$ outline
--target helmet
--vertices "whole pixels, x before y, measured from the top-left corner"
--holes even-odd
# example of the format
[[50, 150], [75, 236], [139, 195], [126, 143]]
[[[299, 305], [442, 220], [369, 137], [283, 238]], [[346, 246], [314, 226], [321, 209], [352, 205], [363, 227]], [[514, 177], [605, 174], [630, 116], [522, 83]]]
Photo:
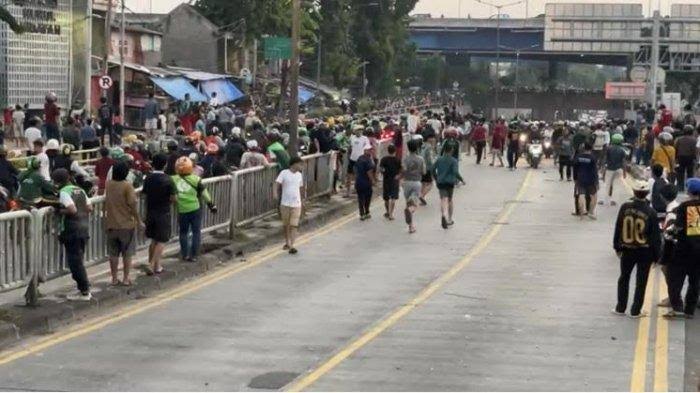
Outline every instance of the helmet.
[[619, 134], [615, 134], [611, 136], [611, 143], [614, 145], [620, 145], [623, 143], [624, 139], [623, 135]]
[[60, 146], [58, 141], [55, 139], [50, 139], [49, 141], [48, 139], [45, 149], [48, 150], [59, 150]]
[[212, 127], [211, 132], [210, 130], [212, 136], [213, 135], [219, 135], [220, 133], [220, 131], [218, 127]]
[[258, 144], [256, 140], [252, 139], [248, 141], [247, 142], [246, 144], [249, 149], [253, 149], [258, 148]]
[[191, 159], [187, 157], [179, 157], [175, 164], [175, 168], [178, 175], [187, 175], [192, 174], [193, 170], [193, 163]]
[[53, 102], [57, 100], [57, 96], [54, 92], [50, 92], [45, 96], [46, 101]]
[[684, 126], [683, 131], [686, 135], [690, 135], [694, 132], [695, 128], [692, 125], [688, 124]]
[[673, 139], [673, 137], [671, 133], [665, 131], [659, 134], [659, 139], [664, 142], [671, 142]]
[[207, 153], [212, 154], [217, 154], [219, 151], [219, 147], [218, 145], [214, 143], [210, 143], [207, 147]]
[[700, 195], [700, 178], [691, 178], [687, 180], [686, 184], [687, 192], [692, 195]]
[[121, 160], [123, 157], [124, 159], [124, 151], [122, 148], [118, 147], [111, 149], [110, 156], [115, 160]]
[[241, 136], [241, 128], [239, 127], [233, 127], [232, 132], [231, 130], [232, 135], [239, 137]]
[[172, 140], [171, 140], [169, 141], [168, 141], [166, 146], [169, 151], [173, 151], [177, 150], [178, 146], [177, 142]]
[[27, 169], [34, 170], [36, 170], [40, 168], [41, 166], [41, 162], [38, 158], [34, 157], [31, 157], [27, 159]]
[[632, 187], [633, 191], [638, 192], [649, 192], [650, 190], [650, 186], [648, 181], [644, 180], [636, 180], [632, 183]]

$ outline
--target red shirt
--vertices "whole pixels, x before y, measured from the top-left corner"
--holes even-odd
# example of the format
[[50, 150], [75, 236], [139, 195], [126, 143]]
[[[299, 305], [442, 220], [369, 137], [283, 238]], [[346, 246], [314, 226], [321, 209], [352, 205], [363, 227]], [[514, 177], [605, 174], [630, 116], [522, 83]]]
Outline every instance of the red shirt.
[[485, 141], [486, 139], [486, 130], [482, 125], [478, 125], [473, 129], [471, 133], [471, 137], [472, 141], [476, 142]]
[[672, 126], [671, 125], [673, 121], [673, 115], [672, 111], [668, 109], [664, 109], [661, 114], [659, 124], [660, 122], [661, 128], [668, 126]]
[[506, 127], [500, 124], [494, 127], [494, 132], [492, 142], [492, 149], [503, 149], [505, 143], [506, 135]]
[[45, 122], [47, 124], [57, 125], [57, 120], [60, 114], [58, 107], [55, 103], [50, 103], [46, 102], [44, 106], [44, 110]]
[[98, 190], [104, 191], [108, 174], [110, 169], [114, 165], [114, 160], [109, 157], [102, 157], [96, 162], [94, 171], [96, 176], [98, 177]]
[[5, 108], [3, 112], [3, 119], [5, 125], [12, 124], [13, 119], [12, 118], [13, 110], [9, 108]]

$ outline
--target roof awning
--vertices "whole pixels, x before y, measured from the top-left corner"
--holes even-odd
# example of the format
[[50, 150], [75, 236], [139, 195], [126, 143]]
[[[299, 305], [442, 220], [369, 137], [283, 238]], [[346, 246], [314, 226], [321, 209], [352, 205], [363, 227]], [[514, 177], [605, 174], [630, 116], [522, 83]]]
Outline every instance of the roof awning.
[[217, 74], [206, 72], [194, 70], [189, 70], [181, 68], [173, 67], [172, 68], [180, 72], [184, 76], [189, 79], [196, 81], [207, 81], [219, 79], [225, 79], [230, 77], [230, 75], [222, 74]]
[[212, 93], [216, 92], [218, 100], [223, 103], [234, 101], [244, 96], [244, 94], [230, 81], [226, 79], [217, 79], [215, 80], [202, 81], [200, 85], [203, 91], [207, 96], [211, 97]]
[[185, 98], [185, 94], [189, 94], [192, 102], [205, 102], [209, 99], [200, 92], [186, 79], [182, 77], [167, 78], [151, 77], [149, 78], [160, 88], [172, 97], [178, 100], [182, 100]]
[[299, 87], [299, 103], [303, 104], [310, 100], [310, 99], [314, 97], [315, 94], [309, 90], [306, 89], [302, 87]]

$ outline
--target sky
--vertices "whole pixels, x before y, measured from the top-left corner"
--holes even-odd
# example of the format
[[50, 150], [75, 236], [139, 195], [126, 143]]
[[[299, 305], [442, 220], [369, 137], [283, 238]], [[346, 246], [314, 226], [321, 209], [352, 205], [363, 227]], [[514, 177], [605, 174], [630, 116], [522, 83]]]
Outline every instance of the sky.
[[[523, 3], [504, 8], [502, 12], [514, 18], [526, 16], [525, 3], [527, 2], [528, 16], [533, 16], [544, 12], [545, 3], [571, 3], [576, 2], [599, 3], [643, 3], [644, 12], [648, 13], [650, 6], [656, 9], [660, 6], [661, 14], [667, 14], [671, 3], [700, 4], [700, 0], [528, 0]], [[461, 7], [461, 17], [488, 17], [496, 13], [495, 9], [487, 5], [480, 4], [475, 0], [420, 0], [413, 13], [430, 13], [434, 18], [443, 15], [447, 17], [459, 17]], [[127, 6], [136, 12], [147, 12], [166, 13], [187, 0], [127, 0]], [[482, 0], [496, 4], [511, 4], [518, 0]]]

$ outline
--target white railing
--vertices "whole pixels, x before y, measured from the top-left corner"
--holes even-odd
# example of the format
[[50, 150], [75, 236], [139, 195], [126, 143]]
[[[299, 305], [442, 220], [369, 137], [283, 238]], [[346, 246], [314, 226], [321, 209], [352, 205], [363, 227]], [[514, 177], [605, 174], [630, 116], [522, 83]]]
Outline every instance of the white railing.
[[32, 257], [34, 252], [32, 239], [36, 233], [34, 226], [34, 221], [31, 213], [24, 211], [18, 211], [0, 214], [0, 290], [10, 289], [25, 285], [30, 278]]

